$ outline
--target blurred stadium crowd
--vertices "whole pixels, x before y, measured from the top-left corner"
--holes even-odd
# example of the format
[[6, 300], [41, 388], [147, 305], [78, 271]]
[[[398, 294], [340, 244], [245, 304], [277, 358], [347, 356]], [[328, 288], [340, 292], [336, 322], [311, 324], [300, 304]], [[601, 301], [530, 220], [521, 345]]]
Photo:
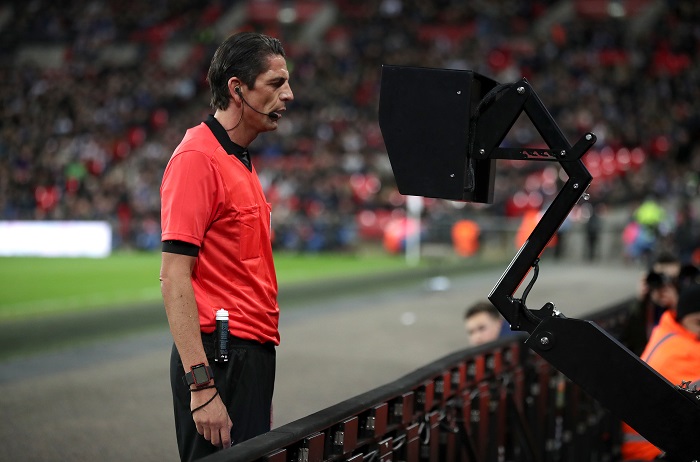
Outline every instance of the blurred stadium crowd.
[[[524, 0], [373, 0], [368, 2], [304, 0], [213, 1], [165, 0], [150, 2], [30, 0], [0, 6], [0, 220], [107, 220], [114, 226], [115, 248], [159, 249], [159, 185], [166, 162], [187, 128], [201, 122], [210, 111], [206, 73], [213, 50], [228, 33], [242, 29], [257, 30], [281, 38], [287, 51], [295, 99], [274, 133], [263, 135], [250, 148], [272, 207], [276, 248], [309, 251], [350, 248], [363, 239], [380, 239], [388, 220], [404, 216], [405, 200], [396, 190], [377, 121], [381, 64], [470, 69], [504, 83], [526, 77], [572, 143], [589, 130], [598, 135], [597, 145], [583, 159], [593, 174], [591, 205], [635, 207], [651, 195], [661, 202], [690, 203], [697, 198], [700, 167], [700, 4], [692, 0]], [[494, 205], [485, 206], [426, 199], [424, 214], [430, 235], [430, 224], [453, 222], [464, 217], [517, 217], [529, 208], [538, 209], [552, 199], [564, 179], [555, 164], [499, 161]], [[513, 145], [538, 147], [542, 142], [527, 120], [519, 120], [505, 141]], [[683, 207], [691, 221], [696, 219], [693, 207]], [[669, 228], [676, 227], [673, 211]]]

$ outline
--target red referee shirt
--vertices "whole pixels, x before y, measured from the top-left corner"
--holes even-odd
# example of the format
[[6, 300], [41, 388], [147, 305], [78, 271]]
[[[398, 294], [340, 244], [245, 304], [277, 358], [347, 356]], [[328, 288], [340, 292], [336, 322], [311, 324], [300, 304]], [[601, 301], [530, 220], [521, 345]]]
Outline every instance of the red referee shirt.
[[229, 311], [229, 330], [233, 336], [279, 345], [277, 283], [273, 261], [270, 234], [271, 207], [266, 200], [255, 169], [249, 170], [235, 155], [229, 155], [206, 124], [202, 124], [188, 130], [167, 165], [161, 187], [161, 208], [162, 240], [177, 240], [194, 244], [200, 247], [192, 276], [192, 280], [202, 332], [209, 333], [215, 330], [215, 312], [222, 308]]

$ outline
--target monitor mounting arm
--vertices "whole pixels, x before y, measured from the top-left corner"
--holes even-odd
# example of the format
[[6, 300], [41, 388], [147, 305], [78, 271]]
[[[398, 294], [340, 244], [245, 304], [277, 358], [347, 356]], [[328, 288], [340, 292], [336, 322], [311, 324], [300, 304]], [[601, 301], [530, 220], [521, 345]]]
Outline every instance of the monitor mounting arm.
[[[465, 176], [465, 188], [474, 187], [473, 161], [488, 159], [511, 159], [558, 162], [569, 177], [566, 183], [509, 265], [488, 297], [514, 329], [526, 331], [530, 334], [526, 344], [651, 442], [664, 450], [671, 460], [686, 462], [700, 459], [700, 439], [696, 436], [700, 425], [700, 394], [670, 383], [593, 322], [567, 318], [557, 311], [552, 303], [546, 303], [540, 310], [529, 310], [522, 299], [514, 298], [514, 294], [531, 269], [537, 265], [541, 254], [569, 213], [584, 194], [592, 179], [581, 158], [595, 143], [596, 137], [588, 132], [573, 147], [569, 144], [550, 114], [527, 81], [523, 79], [513, 84], [500, 85], [489, 92], [480, 102], [471, 121]], [[549, 149], [504, 148], [499, 145], [522, 112], [526, 113]]]
[[[401, 194], [471, 202], [489, 203], [493, 201], [496, 159], [509, 159], [558, 162], [569, 178], [505, 271], [488, 297], [514, 329], [529, 332], [526, 344], [619, 418], [629, 424], [648, 440], [666, 452], [670, 460], [684, 462], [700, 460], [700, 439], [696, 436], [700, 423], [700, 394], [689, 387], [670, 383], [609, 334], [592, 322], [564, 317], [549, 301], [540, 310], [529, 310], [524, 301], [537, 276], [539, 256], [593, 180], [581, 159], [597, 140], [592, 133], [586, 134], [572, 147], [525, 78], [512, 84], [502, 84], [472, 71], [383, 65], [379, 106], [379, 123], [398, 189]], [[546, 144], [546, 148], [506, 148], [499, 145], [524, 111]], [[513, 296], [533, 266], [536, 272], [519, 300]]]
[[[580, 158], [596, 143], [596, 138], [591, 132], [585, 135], [572, 147], [525, 78], [515, 84], [501, 85], [485, 96], [472, 119], [471, 139], [467, 165], [471, 165], [471, 159], [500, 159], [546, 161], [558, 161], [568, 176], [567, 181], [509, 267], [504, 274], [489, 298], [515, 330], [523, 330], [531, 333], [543, 318], [553, 314], [553, 306], [549, 303], [538, 312], [528, 311], [523, 301], [512, 297], [549, 242], [572, 209], [584, 194], [593, 179]], [[503, 148], [498, 146], [522, 112], [528, 116], [549, 148]], [[503, 94], [497, 100], [491, 101], [491, 96], [499, 93]]]

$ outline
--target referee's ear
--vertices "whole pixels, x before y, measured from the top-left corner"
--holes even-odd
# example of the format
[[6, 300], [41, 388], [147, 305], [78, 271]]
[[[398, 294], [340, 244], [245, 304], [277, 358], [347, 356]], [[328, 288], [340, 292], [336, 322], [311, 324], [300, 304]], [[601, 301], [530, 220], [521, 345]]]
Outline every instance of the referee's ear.
[[234, 76], [228, 80], [228, 88], [230, 96], [233, 100], [240, 104], [242, 96], [241, 93], [241, 89], [242, 83], [239, 78]]

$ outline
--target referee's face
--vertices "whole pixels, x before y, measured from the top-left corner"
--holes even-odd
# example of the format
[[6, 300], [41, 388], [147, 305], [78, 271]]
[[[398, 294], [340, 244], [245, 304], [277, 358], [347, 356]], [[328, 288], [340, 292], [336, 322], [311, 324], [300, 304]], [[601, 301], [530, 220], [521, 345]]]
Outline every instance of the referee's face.
[[284, 111], [286, 111], [286, 104], [295, 99], [289, 83], [289, 74], [285, 58], [280, 55], [271, 55], [268, 59], [268, 66], [267, 70], [258, 75], [253, 89], [247, 92], [246, 98], [251, 106], [264, 114], [249, 111], [247, 120], [261, 132], [275, 130], [280, 119], [284, 117]]

